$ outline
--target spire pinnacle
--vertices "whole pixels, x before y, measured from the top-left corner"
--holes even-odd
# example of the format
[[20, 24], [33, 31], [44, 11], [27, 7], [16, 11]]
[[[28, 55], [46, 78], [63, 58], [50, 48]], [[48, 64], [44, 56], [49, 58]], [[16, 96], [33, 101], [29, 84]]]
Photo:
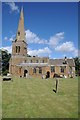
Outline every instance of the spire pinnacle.
[[16, 39], [18, 41], [24, 41], [25, 40], [25, 36], [24, 23], [24, 19], [23, 10], [23, 6], [22, 6], [20, 14], [19, 24], [18, 27]]
[[23, 12], [23, 7], [22, 5], [21, 11]]

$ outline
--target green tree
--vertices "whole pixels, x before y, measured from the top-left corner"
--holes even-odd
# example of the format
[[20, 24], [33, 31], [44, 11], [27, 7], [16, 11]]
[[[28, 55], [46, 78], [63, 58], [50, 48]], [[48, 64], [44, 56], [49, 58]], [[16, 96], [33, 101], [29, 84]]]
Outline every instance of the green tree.
[[9, 71], [9, 61], [11, 56], [10, 52], [9, 54], [7, 50], [1, 50], [2, 59], [1, 63], [2, 61], [2, 75], [7, 75], [7, 74]]
[[75, 65], [76, 74], [80, 76], [80, 58], [79, 57], [76, 57], [75, 59], [74, 57]]

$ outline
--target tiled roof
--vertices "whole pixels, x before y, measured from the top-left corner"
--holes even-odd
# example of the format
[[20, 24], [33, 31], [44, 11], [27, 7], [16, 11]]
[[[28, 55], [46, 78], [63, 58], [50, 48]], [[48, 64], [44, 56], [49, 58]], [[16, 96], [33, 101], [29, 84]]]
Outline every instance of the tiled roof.
[[75, 66], [75, 64], [74, 59], [68, 59], [68, 62], [69, 66]]
[[50, 59], [49, 64], [50, 62], [50, 65], [58, 66], [63, 65], [67, 65], [68, 64], [70, 66], [75, 66], [74, 60], [72, 59], [67, 59], [67, 64], [62, 64], [64, 63], [64, 59]]
[[67, 59], [66, 63], [67, 61], [67, 64], [64, 64], [65, 60], [63, 59], [49, 59], [49, 63], [21, 63], [16, 66], [47, 66], [51, 65], [56, 66], [64, 66], [68, 65], [71, 66], [75, 66], [74, 60], [72, 59]]

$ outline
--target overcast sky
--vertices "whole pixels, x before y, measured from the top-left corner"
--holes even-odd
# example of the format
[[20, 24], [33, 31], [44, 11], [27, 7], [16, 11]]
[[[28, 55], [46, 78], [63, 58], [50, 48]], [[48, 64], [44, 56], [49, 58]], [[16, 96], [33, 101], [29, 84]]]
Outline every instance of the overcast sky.
[[9, 2], [10, 3], [5, 2], [3, 3], [2, 4], [2, 42], [3, 48], [9, 50], [7, 51], [11, 52], [12, 46], [12, 41], [13, 39], [14, 41], [17, 30], [21, 7], [23, 6], [24, 10], [24, 19], [26, 36], [26, 40], [28, 44], [28, 54], [33, 55], [43, 56], [47, 56], [51, 58], [64, 58], [64, 56], [71, 57], [75, 57], [77, 56], [78, 46], [78, 3], [59, 2], [55, 3], [55, 2], [50, 3], [44, 2], [45, 3], [29, 2], [17, 2], [13, 3]]

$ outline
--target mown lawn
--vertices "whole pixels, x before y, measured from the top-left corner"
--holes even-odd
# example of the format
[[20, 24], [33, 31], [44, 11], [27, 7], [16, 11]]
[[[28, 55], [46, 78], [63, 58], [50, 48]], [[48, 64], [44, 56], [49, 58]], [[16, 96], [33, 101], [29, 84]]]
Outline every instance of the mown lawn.
[[3, 111], [2, 112], [3, 118], [78, 118], [78, 80], [77, 78], [73, 79], [72, 78], [64, 79], [59, 79], [58, 90], [58, 92], [56, 93], [52, 90], [55, 89], [55, 79], [48, 79], [30, 78], [29, 79], [23, 78], [25, 79], [21, 78], [14, 77], [13, 80], [14, 81], [3, 81], [2, 92], [3, 93], [2, 104]]
[[2, 116], [2, 77], [0, 75], [0, 120], [1, 120]]

